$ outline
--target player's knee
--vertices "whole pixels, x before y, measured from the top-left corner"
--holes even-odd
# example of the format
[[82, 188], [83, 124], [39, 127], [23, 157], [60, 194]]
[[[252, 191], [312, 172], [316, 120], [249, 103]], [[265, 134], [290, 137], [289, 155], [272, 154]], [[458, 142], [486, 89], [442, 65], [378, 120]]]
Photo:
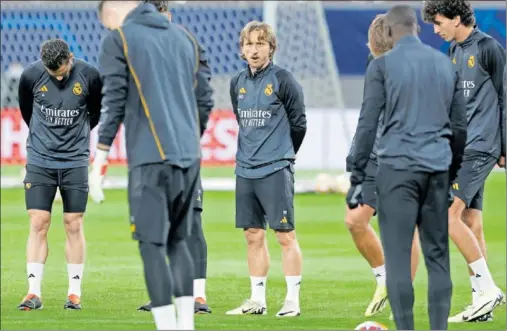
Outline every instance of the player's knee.
[[283, 247], [289, 247], [293, 245], [296, 241], [297, 240], [296, 238], [295, 231], [276, 231], [276, 235], [278, 243]]
[[81, 232], [82, 232], [83, 222], [83, 214], [81, 213], [65, 213], [64, 216], [64, 224], [66, 232], [66, 233], [71, 235], [73, 234], [77, 234]]
[[31, 225], [31, 231], [40, 235], [45, 236], [46, 236], [50, 225], [51, 216], [49, 212], [40, 210], [29, 210], [29, 214]]
[[483, 227], [482, 216], [481, 212], [479, 210], [467, 209], [462, 214], [462, 221], [473, 231], [481, 231]]
[[455, 197], [454, 200], [453, 204], [449, 208], [448, 212], [449, 226], [451, 232], [451, 228], [457, 224], [457, 223], [462, 221], [461, 218], [462, 214], [465, 209], [465, 203], [460, 199]]
[[265, 230], [261, 229], [251, 228], [244, 230], [246, 240], [248, 245], [254, 246], [255, 245], [260, 245], [260, 246], [264, 245], [265, 239]]
[[350, 232], [362, 232], [367, 230], [369, 224], [370, 218], [366, 213], [361, 210], [349, 210], [346, 214], [345, 220], [345, 224]]

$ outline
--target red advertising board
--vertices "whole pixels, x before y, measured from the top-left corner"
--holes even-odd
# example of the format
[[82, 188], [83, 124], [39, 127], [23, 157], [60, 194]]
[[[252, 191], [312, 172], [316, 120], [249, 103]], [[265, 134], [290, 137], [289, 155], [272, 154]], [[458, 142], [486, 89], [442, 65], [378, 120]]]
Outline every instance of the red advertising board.
[[[208, 126], [201, 140], [203, 160], [203, 166], [230, 165], [234, 164], [236, 149], [238, 130], [238, 126], [234, 115], [232, 111], [228, 109], [217, 109], [212, 112], [209, 119]], [[1, 112], [1, 164], [24, 164], [26, 160], [26, 141], [28, 133], [28, 129], [23, 121], [20, 113], [17, 108], [4, 108]], [[122, 125], [110, 151], [109, 159], [111, 164], [126, 164], [126, 155], [124, 129]], [[91, 153], [93, 156], [97, 138], [97, 129], [93, 129], [91, 139]]]

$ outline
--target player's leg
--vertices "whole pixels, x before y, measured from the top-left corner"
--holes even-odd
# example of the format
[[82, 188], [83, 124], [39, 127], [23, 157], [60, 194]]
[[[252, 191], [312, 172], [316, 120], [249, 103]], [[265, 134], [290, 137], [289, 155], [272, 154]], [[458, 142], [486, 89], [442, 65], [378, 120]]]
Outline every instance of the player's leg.
[[387, 305], [386, 273], [385, 274], [384, 256], [380, 240], [370, 223], [371, 219], [375, 214], [377, 196], [376, 198], [375, 178], [377, 170], [376, 164], [370, 161], [366, 168], [366, 176], [363, 185], [363, 199], [364, 205], [352, 210], [347, 207], [345, 218], [345, 223], [351, 235], [357, 249], [366, 260], [372, 269], [373, 274], [377, 282], [377, 286], [372, 300], [368, 306], [365, 312], [366, 317], [372, 316], [382, 311]]
[[424, 253], [426, 265], [428, 273], [428, 310], [430, 322], [430, 328], [433, 330], [447, 330], [447, 321], [449, 314], [451, 302], [452, 288], [452, 283], [450, 273], [449, 243], [448, 228], [448, 203], [447, 198], [449, 186], [449, 179], [447, 173], [439, 173], [430, 176], [426, 193], [426, 197], [423, 202], [419, 218], [419, 228], [422, 247]]
[[48, 250], [47, 233], [49, 229], [51, 218], [52, 205], [57, 188], [57, 170], [46, 169], [31, 165], [26, 165], [27, 169], [24, 180], [26, 208], [30, 219], [30, 227], [27, 245], [27, 274], [29, 286], [28, 293], [17, 308], [21, 310], [42, 309], [41, 290], [41, 285], [44, 271], [44, 267], [48, 254]]
[[378, 216], [381, 239], [385, 257], [386, 279], [389, 301], [398, 329], [409, 330], [414, 328], [413, 306], [414, 302], [414, 296], [411, 275], [411, 255], [413, 241], [419, 210], [419, 199], [420, 183], [422, 174], [417, 174], [394, 170], [380, 164], [377, 178]]
[[168, 201], [165, 187], [161, 187], [160, 183], [164, 183], [165, 177], [164, 165], [157, 164], [135, 167], [129, 173], [129, 180], [128, 189], [131, 229], [134, 239], [138, 241], [141, 258], [143, 263], [145, 280], [152, 307], [152, 312], [156, 326], [158, 330], [173, 330], [177, 328], [176, 310], [173, 300], [173, 281], [171, 272], [166, 259], [166, 249], [170, 226], [169, 219], [169, 213], [167, 209]]
[[247, 179], [237, 176], [235, 193], [236, 199], [236, 228], [243, 228], [247, 246], [247, 259], [250, 277], [251, 291], [250, 299], [245, 300], [241, 306], [226, 312], [227, 315], [244, 315], [248, 314], [259, 315], [264, 315], [267, 313], [266, 296], [266, 285], [268, 272], [270, 265], [270, 261], [265, 232], [266, 226], [265, 218], [263, 210], [255, 194], [254, 187], [254, 183], [259, 179]]
[[300, 292], [302, 273], [302, 257], [301, 250], [296, 235], [295, 226], [294, 203], [294, 176], [292, 167], [287, 167], [259, 180], [255, 184], [255, 192], [262, 206], [266, 213], [266, 217], [270, 228], [275, 231], [282, 253], [282, 265], [286, 281], [287, 291], [284, 304], [280, 311], [275, 315], [278, 317], [291, 317], [300, 315]]
[[483, 215], [482, 210], [483, 206], [484, 186], [483, 184], [480, 189], [474, 197], [471, 202], [469, 208], [465, 209], [462, 215], [462, 219], [465, 224], [469, 227], [476, 238], [480, 246], [483, 256], [487, 261], [487, 248], [485, 240], [483, 222]]
[[194, 291], [193, 293], [195, 302], [194, 309], [194, 313], [202, 314], [211, 313], [212, 311], [209, 307], [206, 300], [206, 294], [207, 254], [207, 243], [204, 235], [202, 223], [203, 199], [204, 197], [201, 179], [199, 175], [197, 186], [194, 195], [194, 208], [192, 228], [188, 241], [188, 246], [194, 261], [195, 273], [195, 278], [193, 284]]
[[204, 314], [213, 312], [207, 304], [206, 295], [207, 261], [207, 245], [202, 226], [202, 209], [195, 208], [194, 211], [192, 231], [188, 240], [195, 267], [194, 292], [195, 308], [194, 306], [195, 313]]
[[462, 312], [450, 318], [449, 322], [453, 323], [469, 321], [490, 312], [503, 301], [504, 295], [497, 287], [492, 277], [478, 241], [471, 230], [462, 220], [463, 213], [467, 207], [470, 207], [473, 199], [481, 189], [488, 175], [494, 167], [496, 160], [488, 156], [465, 154], [464, 158], [455, 183], [453, 184], [454, 202], [449, 209], [449, 233], [451, 238], [458, 248], [464, 257], [475, 278], [479, 293], [482, 293], [476, 299], [475, 303], [468, 307]]
[[83, 276], [86, 251], [86, 245], [83, 224], [88, 198], [88, 171], [87, 167], [59, 170], [61, 181], [60, 186], [60, 190], [62, 197], [64, 216], [64, 224], [66, 235], [66, 240], [65, 251], [66, 255], [69, 284], [67, 296], [67, 300], [64, 306], [65, 309], [81, 309], [81, 287]]
[[[201, 217], [202, 209], [198, 208], [194, 208], [194, 220], [190, 236], [187, 239], [188, 243], [187, 246], [194, 262], [195, 274], [195, 278], [193, 284], [193, 294], [195, 302], [194, 305], [194, 312], [200, 314], [212, 313], [212, 311], [209, 307], [206, 301], [205, 288], [207, 261], [207, 248], [206, 243], [202, 229], [202, 221]], [[151, 311], [152, 308], [151, 301], [137, 308], [140, 311]]]
[[193, 292], [193, 285], [195, 277], [194, 259], [191, 254], [188, 245], [188, 241], [192, 228], [195, 227], [194, 221], [195, 205], [195, 194], [199, 177], [200, 163], [199, 161], [185, 170], [177, 167], [168, 167], [165, 185], [167, 189], [169, 217], [171, 225], [167, 247], [167, 253], [174, 282], [174, 293], [178, 319], [178, 329], [183, 330], [194, 330], [194, 316], [195, 308]]

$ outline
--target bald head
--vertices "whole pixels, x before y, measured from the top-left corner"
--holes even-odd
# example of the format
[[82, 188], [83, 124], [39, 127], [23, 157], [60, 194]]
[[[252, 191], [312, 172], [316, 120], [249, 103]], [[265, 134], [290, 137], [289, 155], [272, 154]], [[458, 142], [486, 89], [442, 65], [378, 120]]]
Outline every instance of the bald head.
[[397, 26], [409, 28], [413, 27], [417, 27], [417, 17], [415, 11], [410, 6], [406, 5], [397, 5], [390, 9], [386, 15], [386, 24], [392, 27]]
[[412, 35], [415, 36], [418, 34], [419, 30], [418, 22], [417, 18], [416, 13], [413, 8], [407, 5], [397, 5], [390, 9], [386, 15], [384, 20], [386, 37], [393, 45], [400, 39], [406, 36]]
[[139, 5], [139, 1], [121, 1], [103, 0], [99, 2], [98, 9], [98, 14], [99, 18], [102, 23], [107, 29], [112, 30], [119, 28], [122, 24], [129, 12]]

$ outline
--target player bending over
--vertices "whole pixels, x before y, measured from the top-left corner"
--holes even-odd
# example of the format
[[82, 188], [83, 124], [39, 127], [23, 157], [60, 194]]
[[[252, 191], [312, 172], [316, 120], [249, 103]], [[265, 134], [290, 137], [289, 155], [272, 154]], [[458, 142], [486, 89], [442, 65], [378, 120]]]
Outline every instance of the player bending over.
[[505, 120], [502, 73], [506, 62], [505, 51], [499, 43], [490, 36], [483, 33], [475, 24], [473, 9], [468, 1], [455, 0], [451, 1], [425, 1], [423, 9], [423, 17], [425, 21], [433, 24], [435, 33], [451, 44], [449, 54], [455, 68], [460, 74], [467, 109], [468, 129], [466, 149], [461, 168], [453, 185], [454, 201], [449, 210], [449, 230], [450, 236], [466, 260], [469, 268], [472, 291], [472, 304], [462, 312], [450, 318], [449, 322], [487, 321], [492, 319], [491, 312], [505, 300], [505, 296], [495, 283], [486, 262], [486, 246], [484, 237], [482, 215], [484, 187], [487, 178], [497, 163], [500, 167], [505, 167]]
[[152, 313], [158, 330], [194, 329], [194, 301], [193, 294], [194, 264], [187, 243], [194, 211], [194, 195], [199, 178], [200, 164], [200, 137], [204, 131], [213, 102], [208, 73], [201, 70], [198, 43], [191, 35], [159, 13], [153, 4], [134, 1], [101, 1], [99, 5], [99, 16], [103, 25], [112, 30], [105, 38], [101, 46], [99, 65], [104, 84], [103, 95], [103, 108], [96, 155], [91, 174], [90, 185], [101, 186], [100, 170], [106, 162], [109, 149], [123, 120], [124, 121], [129, 171], [128, 193], [130, 213], [130, 226], [134, 239], [139, 242], [139, 248], [144, 267], [145, 280], [152, 306]]
[[24, 182], [26, 207], [30, 218], [30, 230], [27, 247], [27, 274], [29, 286], [28, 294], [18, 308], [22, 310], [42, 309], [41, 286], [45, 264], [48, 254], [47, 234], [50, 226], [52, 207], [57, 189], [61, 192], [64, 215], [64, 225], [67, 237], [65, 246], [69, 284], [65, 309], [81, 309], [81, 286], [85, 257], [85, 243], [83, 220], [88, 198], [88, 175], [90, 132], [97, 124], [100, 116], [102, 86], [98, 70], [83, 60], [75, 59], [68, 46], [62, 39], [51, 39], [41, 45], [41, 60], [35, 62], [26, 67], [21, 76], [19, 87], [19, 105], [23, 118], [29, 129], [27, 144], [27, 162]]
[[248, 67], [239, 73], [231, 80], [230, 91], [231, 101], [239, 126], [238, 149], [236, 157], [236, 227], [244, 229], [247, 245], [248, 264], [251, 283], [251, 297], [238, 308], [228, 311], [228, 315], [256, 314], [261, 315], [267, 314], [266, 295], [266, 282], [270, 263], [266, 237], [266, 222], [275, 233], [282, 250], [283, 269], [287, 284], [287, 293], [283, 307], [276, 316], [281, 317], [300, 316], [299, 298], [302, 269], [302, 257], [295, 231], [294, 202], [294, 162], [306, 132], [306, 121], [303, 91], [290, 72], [273, 64], [272, 59], [277, 47], [277, 41], [272, 29], [268, 24], [252, 21], [243, 28], [240, 35], [240, 42], [241, 57], [248, 62]]
[[[386, 283], [386, 275], [383, 250], [379, 238], [370, 224], [371, 219], [375, 215], [377, 202], [375, 178], [378, 166], [377, 159], [378, 139], [378, 135], [366, 169], [365, 179], [363, 183], [363, 204], [354, 209], [350, 209], [347, 207], [345, 219], [347, 227], [358, 250], [371, 266], [374, 275], [377, 281], [377, 287], [373, 298], [365, 312], [366, 317], [375, 315], [383, 310], [386, 306], [388, 301]], [[384, 14], [377, 15], [370, 25], [368, 33], [368, 46], [371, 52], [368, 61], [368, 65], [374, 58], [383, 54], [393, 47], [385, 40], [384, 31]], [[412, 260], [412, 280], [414, 279], [418, 264], [420, 252], [417, 229], [413, 239]], [[354, 140], [351, 149], [347, 158], [347, 171], [351, 171], [350, 161], [355, 149]], [[380, 126], [382, 119], [382, 115], [379, 124], [379, 131], [381, 130]]]
[[[194, 288], [194, 300], [195, 298], [194, 311], [197, 314], [208, 314], [212, 312], [211, 308], [207, 305], [205, 290], [207, 271], [207, 245], [202, 226], [203, 196], [203, 191], [201, 179], [199, 177], [199, 182], [195, 194], [195, 198], [194, 216], [191, 233], [188, 239], [188, 245], [192, 256], [194, 260], [195, 271]], [[158, 11], [168, 16], [169, 20], [173, 19], [169, 7], [169, 1], [149, 0], [145, 0], [142, 2], [151, 3], [156, 7]], [[200, 71], [208, 71], [211, 80], [211, 71], [207, 62], [207, 57], [204, 48], [199, 43], [200, 57]], [[137, 308], [141, 311], [151, 311], [151, 302]], [[203, 107], [207, 107], [212, 108], [213, 104], [204, 104]]]

